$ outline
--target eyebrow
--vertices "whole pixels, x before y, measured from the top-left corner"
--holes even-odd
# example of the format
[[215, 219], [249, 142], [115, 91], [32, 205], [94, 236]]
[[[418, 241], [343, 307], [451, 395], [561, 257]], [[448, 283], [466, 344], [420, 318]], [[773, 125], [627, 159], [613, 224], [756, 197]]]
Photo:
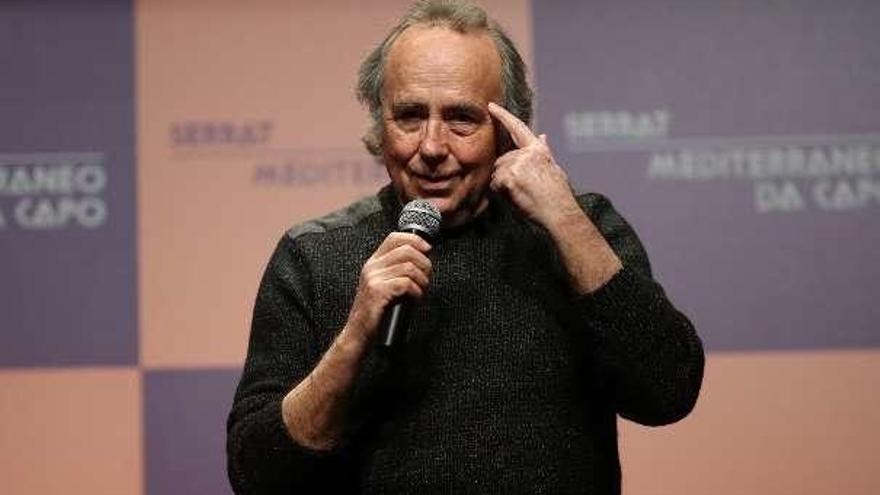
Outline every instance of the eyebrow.
[[475, 104], [467, 103], [460, 103], [458, 104], [454, 104], [443, 108], [442, 114], [447, 117], [452, 115], [463, 114], [468, 116], [477, 120], [481, 120], [485, 117], [486, 113], [481, 107]]
[[414, 101], [402, 101], [400, 102], [396, 102], [391, 105], [392, 111], [396, 113], [400, 112], [416, 110], [422, 110], [428, 107], [423, 103], [418, 102]]
[[[466, 102], [464, 103], [456, 103], [443, 107], [441, 111], [443, 118], [450, 118], [456, 116], [464, 115], [477, 121], [482, 121], [487, 117], [487, 112], [477, 104]], [[391, 104], [391, 110], [393, 115], [398, 115], [412, 112], [427, 113], [428, 104], [417, 101], [400, 101]]]

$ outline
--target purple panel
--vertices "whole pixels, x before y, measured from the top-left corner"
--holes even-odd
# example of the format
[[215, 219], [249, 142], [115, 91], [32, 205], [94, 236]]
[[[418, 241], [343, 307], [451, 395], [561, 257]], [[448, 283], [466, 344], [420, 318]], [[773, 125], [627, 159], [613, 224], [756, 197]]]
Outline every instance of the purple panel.
[[588, 2], [534, 1], [538, 125], [550, 136], [558, 161], [564, 164], [579, 189], [605, 192], [636, 228], [648, 248], [657, 276], [675, 301], [692, 317], [710, 349], [771, 349], [871, 347], [880, 345], [880, 268], [876, 251], [880, 238], [880, 3], [871, 0], [699, 2], [687, 0], [597, 0]]
[[240, 370], [201, 370], [197, 371], [149, 371], [144, 374], [145, 394], [144, 405], [146, 457], [146, 495], [232, 494], [227, 480], [225, 454], [225, 421], [231, 405]]
[[77, 364], [133, 364], [137, 362], [135, 270], [133, 48], [133, 8], [130, 1], [38, 1], [0, 3], [0, 129], [0, 350], [0, 366], [46, 366]]

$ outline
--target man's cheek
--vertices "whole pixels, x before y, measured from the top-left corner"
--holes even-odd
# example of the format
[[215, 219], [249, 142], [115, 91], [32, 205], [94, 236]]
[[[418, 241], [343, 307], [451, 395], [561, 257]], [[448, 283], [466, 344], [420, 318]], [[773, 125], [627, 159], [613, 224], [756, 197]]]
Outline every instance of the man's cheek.
[[416, 153], [418, 149], [418, 140], [405, 138], [396, 140], [391, 146], [391, 150], [394, 156], [400, 159], [406, 160]]

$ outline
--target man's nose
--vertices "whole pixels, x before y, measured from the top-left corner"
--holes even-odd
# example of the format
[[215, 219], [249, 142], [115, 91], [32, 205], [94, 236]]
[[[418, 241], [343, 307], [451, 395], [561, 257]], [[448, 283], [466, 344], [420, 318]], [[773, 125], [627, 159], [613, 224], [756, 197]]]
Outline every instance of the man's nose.
[[419, 152], [424, 163], [429, 166], [438, 165], [444, 161], [449, 152], [447, 138], [446, 130], [441, 119], [434, 118], [427, 121], [425, 126], [420, 144]]

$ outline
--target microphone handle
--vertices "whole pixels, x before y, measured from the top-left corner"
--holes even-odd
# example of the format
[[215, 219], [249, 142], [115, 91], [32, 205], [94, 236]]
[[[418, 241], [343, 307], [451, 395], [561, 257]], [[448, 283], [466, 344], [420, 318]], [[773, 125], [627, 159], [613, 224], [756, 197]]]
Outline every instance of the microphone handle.
[[379, 343], [380, 346], [387, 349], [399, 347], [399, 343], [405, 339], [405, 329], [407, 310], [403, 300], [397, 300], [391, 307], [387, 309], [382, 321], [382, 332]]

